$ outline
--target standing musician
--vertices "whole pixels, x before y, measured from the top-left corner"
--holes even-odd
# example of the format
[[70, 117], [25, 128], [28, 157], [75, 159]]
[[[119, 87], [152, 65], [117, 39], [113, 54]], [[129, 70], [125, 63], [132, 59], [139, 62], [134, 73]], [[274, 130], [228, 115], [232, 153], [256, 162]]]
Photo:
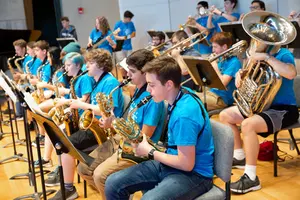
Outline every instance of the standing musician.
[[[100, 92], [104, 93], [105, 95], [109, 95], [110, 92], [119, 85], [119, 81], [109, 73], [112, 69], [112, 59], [111, 55], [107, 50], [99, 49], [93, 49], [85, 54], [85, 59], [87, 64], [88, 74], [89, 76], [93, 77], [95, 82], [91, 93], [90, 98], [91, 103], [83, 102], [79, 99], [71, 101], [70, 106], [71, 109], [84, 109], [82, 110], [92, 109], [95, 115], [97, 115], [97, 119], [101, 118], [101, 113], [96, 99], [96, 95]], [[78, 197], [76, 189], [73, 185], [75, 169], [75, 159], [71, 155], [67, 154], [62, 154], [62, 162], [64, 178], [65, 185], [66, 199], [74, 199]], [[72, 143], [77, 149], [82, 150], [97, 144], [96, 138], [90, 130], [85, 131], [79, 130], [71, 135], [69, 138]], [[113, 110], [114, 114], [118, 117], [122, 114], [123, 110], [124, 100], [122, 94], [122, 90], [120, 89], [112, 94], [113, 102]], [[57, 199], [62, 199], [61, 191], [58, 191], [52, 200]]]
[[[221, 112], [219, 117], [222, 122], [228, 125], [232, 128], [234, 135], [234, 150], [233, 167], [237, 168], [241, 168], [245, 167], [244, 174], [238, 181], [231, 183], [231, 191], [243, 194], [252, 191], [259, 190], [261, 187], [259, 179], [256, 173], [256, 169], [259, 147], [258, 135], [265, 137], [297, 122], [299, 115], [298, 109], [296, 105], [296, 100], [293, 88], [293, 80], [297, 74], [295, 67], [293, 54], [287, 48], [280, 48], [277, 52], [271, 55], [264, 53], [255, 53], [250, 57], [255, 61], [264, 61], [271, 65], [276, 72], [282, 77], [282, 83], [279, 90], [274, 99], [269, 109], [260, 113], [258, 113], [248, 118], [242, 115], [237, 106], [234, 106], [226, 109]], [[236, 73], [236, 79], [235, 83], [237, 88], [239, 88], [241, 84], [241, 72]], [[242, 141], [240, 133], [236, 124], [241, 124], [241, 131], [243, 134], [243, 143]], [[244, 146], [244, 151], [242, 147], [242, 146]]]
[[91, 47], [96, 43], [102, 40], [103, 39], [105, 39], [102, 44], [99, 45], [98, 48], [105, 49], [112, 53], [112, 49], [116, 48], [116, 42], [114, 36], [113, 36], [107, 19], [103, 16], [101, 17], [97, 17], [95, 27], [90, 34], [88, 41], [87, 48]]
[[[134, 165], [134, 161], [130, 161], [126, 159], [119, 159], [120, 154], [119, 149], [119, 136], [107, 141], [92, 152], [90, 155], [96, 159], [90, 168], [83, 164], [78, 164], [78, 173], [99, 191], [103, 199], [105, 199], [105, 195], [104, 191], [106, 178], [111, 174]], [[130, 113], [144, 97], [145, 97], [151, 94], [146, 91], [147, 85], [145, 75], [142, 70], [146, 63], [154, 59], [153, 52], [143, 49], [134, 52], [128, 57], [126, 61], [129, 66], [128, 76], [133, 84], [137, 87], [130, 103], [127, 107]], [[158, 141], [162, 131], [164, 122], [164, 102], [157, 103], [152, 100], [140, 108], [133, 114], [138, 125], [141, 131], [151, 138], [154, 142]], [[102, 126], [106, 128], [110, 128], [114, 115], [109, 118], [103, 118]]]
[[[223, 84], [227, 89], [225, 90], [220, 90], [216, 88], [212, 88], [208, 91], [206, 93], [207, 109], [208, 111], [218, 109], [224, 108], [233, 104], [234, 101], [232, 93], [236, 89], [235, 84], [235, 75], [242, 66], [240, 61], [236, 56], [232, 56], [224, 59], [221, 57], [217, 60], [211, 63], [215, 71], [218, 75]], [[215, 34], [211, 39], [214, 55], [218, 56], [220, 54], [227, 50], [231, 47], [233, 43], [232, 34], [228, 32], [221, 32]], [[197, 93], [201, 100], [204, 101], [204, 93]]]
[[62, 29], [60, 32], [60, 37], [63, 38], [76, 38], [74, 39], [78, 40], [77, 35], [77, 33], [74, 25], [70, 25], [70, 22], [68, 17], [67, 16], [63, 16], [61, 19], [61, 23], [63, 28]]
[[136, 33], [136, 30], [133, 22], [132, 21], [133, 16], [134, 18], [134, 14], [128, 10], [124, 12], [124, 16], [123, 20], [118, 21], [115, 25], [114, 30], [117, 30], [119, 27], [121, 30], [118, 35], [115, 36], [116, 39], [120, 40], [124, 40], [123, 46], [122, 47], [122, 51], [116, 53], [117, 58], [117, 62], [119, 62], [128, 57], [132, 52], [132, 48], [131, 39], [135, 37]]
[[[197, 56], [195, 57], [201, 56], [199, 52], [194, 49], [193, 47], [189, 47], [189, 46], [191, 43], [192, 42], [188, 42], [185, 46], [172, 50], [171, 54], [173, 58], [177, 61], [181, 69], [182, 73], [182, 82], [190, 78], [190, 76], [188, 72], [186, 64], [183, 59], [182, 56]], [[172, 44], [173, 46], [179, 43], [188, 38], [189, 38], [187, 33], [185, 31], [181, 30], [180, 30], [176, 32], [175, 32], [172, 37]], [[190, 81], [182, 85], [188, 87], [194, 90], [198, 90], [200, 88], [192, 81]]]
[[146, 192], [142, 198], [149, 199], [192, 199], [210, 190], [212, 186], [214, 151], [212, 132], [208, 115], [199, 99], [190, 90], [186, 90], [180, 87], [181, 81], [181, 70], [177, 63], [174, 59], [167, 56], [160, 56], [150, 62], [142, 69], [145, 74], [148, 85], [147, 89], [155, 102], [160, 102], [165, 100], [169, 103], [166, 139], [167, 147], [166, 153], [155, 150], [148, 142], [144, 133], [143, 137], [143, 141], [136, 146], [136, 155], [141, 156], [147, 156], [150, 160], [112, 174], [108, 177], [105, 183], [105, 194], [107, 199], [128, 199], [129, 195], [141, 190]]
[[[227, 22], [231, 22], [238, 21], [240, 17], [240, 14], [238, 13], [233, 12], [238, 2], [238, 0], [224, 0], [225, 13], [224, 11], [221, 11], [213, 5], [210, 9], [209, 15], [207, 23], [207, 27], [210, 29], [214, 27], [215, 27], [217, 32], [221, 32], [221, 30], [218, 24], [220, 23]], [[218, 17], [214, 22], [213, 19], [213, 15], [219, 16]]]
[[[259, 0], [254, 0], [251, 2], [251, 6], [249, 7], [251, 12], [256, 11], [264, 11], [266, 10], [265, 3], [263, 1]], [[243, 18], [245, 14], [243, 14], [245, 13], [241, 14], [239, 21], [241, 21]]]

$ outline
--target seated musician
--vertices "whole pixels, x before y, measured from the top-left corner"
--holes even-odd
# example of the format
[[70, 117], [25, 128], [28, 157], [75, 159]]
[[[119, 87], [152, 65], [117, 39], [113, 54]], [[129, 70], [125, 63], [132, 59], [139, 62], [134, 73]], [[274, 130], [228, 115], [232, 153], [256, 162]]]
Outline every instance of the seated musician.
[[[190, 76], [188, 72], [186, 64], [183, 59], [182, 56], [201, 56], [199, 52], [194, 49], [195, 48], [188, 46], [192, 43], [190, 41], [182, 46], [176, 49], [173, 49], [171, 53], [172, 57], [177, 61], [182, 71], [182, 82], [190, 78]], [[186, 32], [182, 30], [178, 30], [180, 31], [175, 32], [172, 37], [172, 44], [173, 46], [176, 45], [186, 39], [189, 38]], [[188, 87], [194, 90], [198, 91], [199, 87], [192, 81], [190, 81], [186, 83], [182, 86]]]
[[[220, 57], [219, 59], [211, 63], [214, 69], [218, 75], [223, 84], [227, 89], [225, 90], [220, 90], [216, 88], [212, 88], [206, 92], [206, 97], [207, 109], [208, 111], [218, 109], [224, 108], [233, 104], [233, 99], [232, 92], [236, 89], [235, 84], [235, 75], [238, 70], [242, 67], [241, 63], [236, 56], [230, 56], [232, 57], [224, 58]], [[233, 45], [233, 41], [231, 33], [227, 32], [221, 32], [214, 35], [211, 40], [213, 48], [213, 51], [216, 56], [220, 54], [229, 49]], [[204, 93], [196, 93], [201, 99], [204, 103]]]
[[[231, 22], [238, 21], [240, 17], [240, 14], [235, 12], [234, 13], [234, 8], [235, 8], [238, 2], [238, 0], [224, 0], [224, 5], [225, 11], [221, 11], [213, 5], [210, 9], [207, 25], [208, 28], [210, 29], [214, 27], [215, 27], [217, 32], [221, 32], [221, 30], [218, 24], [221, 23], [227, 22]], [[213, 20], [213, 16], [217, 17], [216, 18], [216, 20]]]
[[211, 127], [209, 117], [200, 100], [192, 91], [180, 87], [181, 81], [181, 70], [175, 59], [165, 56], [160, 56], [150, 62], [142, 69], [145, 74], [148, 85], [147, 89], [152, 96], [155, 102], [160, 102], [165, 100], [169, 103], [168, 112], [169, 120], [168, 120], [166, 136], [167, 149], [166, 153], [155, 150], [146, 140], [146, 135], [144, 134], [143, 141], [136, 146], [136, 155], [141, 156], [147, 156], [150, 160], [112, 174], [108, 177], [105, 183], [105, 194], [107, 199], [128, 199], [129, 195], [141, 190], [146, 192], [143, 197], [146, 199], [194, 199], [198, 196], [204, 194], [212, 188], [214, 146]]
[[118, 35], [115, 36], [116, 39], [120, 40], [124, 40], [123, 47], [122, 45], [122, 50], [118, 52], [116, 52], [117, 62], [119, 62], [128, 57], [132, 52], [132, 46], [131, 39], [135, 37], [136, 33], [136, 30], [133, 22], [132, 21], [133, 16], [134, 18], [134, 14], [128, 10], [124, 12], [123, 19], [115, 23], [114, 30], [120, 28], [121, 30]]
[[[293, 80], [297, 74], [296, 71], [293, 54], [287, 48], [281, 48], [272, 55], [265, 53], [255, 53], [250, 57], [255, 61], [264, 61], [270, 64], [273, 68], [282, 78], [282, 83], [279, 90], [274, 99], [269, 109], [260, 113], [257, 113], [250, 117], [243, 116], [237, 106], [234, 106], [226, 109], [221, 112], [219, 117], [222, 122], [229, 125], [232, 129], [234, 134], [234, 149], [233, 168], [241, 168], [245, 167], [244, 174], [238, 181], [231, 183], [231, 191], [238, 193], [246, 193], [252, 191], [259, 190], [261, 187], [259, 179], [256, 173], [257, 169], [257, 161], [259, 149], [259, 144], [258, 135], [265, 137], [297, 122], [299, 115], [298, 109], [296, 105], [296, 100], [293, 88]], [[240, 71], [236, 75], [236, 87], [239, 88], [242, 82]], [[243, 142], [237, 125], [237, 124], [241, 124], [241, 131], [243, 134]]]
[[[106, 178], [113, 173], [129, 167], [135, 165], [135, 161], [130, 161], [127, 159], [118, 158], [120, 155], [119, 148], [119, 135], [107, 141], [92, 152], [90, 155], [96, 159], [90, 168], [80, 163], [78, 166], [78, 173], [91, 185], [98, 189], [101, 195], [102, 199], [105, 199], [105, 195], [104, 191]], [[129, 66], [128, 77], [132, 79], [131, 82], [137, 87], [130, 103], [127, 107], [130, 113], [144, 97], [145, 97], [151, 94], [146, 91], [147, 85], [145, 75], [142, 70], [146, 63], [154, 59], [153, 52], [144, 49], [142, 49], [134, 52], [128, 57], [126, 61]], [[139, 108], [133, 114], [138, 125], [142, 132], [151, 138], [154, 142], [158, 141], [163, 130], [164, 119], [165, 115], [164, 110], [164, 102], [157, 103], [151, 100], [147, 104]], [[102, 126], [106, 128], [111, 127], [111, 123], [114, 117], [114, 116], [107, 118], [103, 118]]]
[[166, 50], [167, 50], [167, 46], [166, 48], [165, 45], [162, 46], [161, 45], [165, 43], [165, 33], [161, 31], [156, 31], [152, 36], [152, 42], [153, 48], [158, 47], [156, 46], [161, 46], [159, 49], [156, 49], [161, 53]]
[[[76, 79], [74, 79], [68, 83], [63, 82], [60, 80], [58, 80], [59, 84], [58, 86], [52, 86], [54, 87], [58, 87], [59, 95], [55, 94], [57, 98], [42, 103], [43, 106], [40, 106], [41, 110], [47, 112], [54, 107], [54, 101], [56, 107], [62, 106], [66, 105], [70, 103], [72, 98], [76, 98], [75, 97], [70, 97], [69, 93], [75, 93], [76, 97], [84, 102], [88, 101], [88, 97], [92, 90], [92, 87], [94, 82], [92, 78], [86, 74], [81, 76], [75, 82], [71, 82]], [[77, 76], [82, 73], [81, 68], [84, 62], [84, 58], [80, 54], [75, 52], [71, 52], [64, 56], [63, 62], [68, 76], [73, 78]], [[42, 165], [45, 167], [52, 167], [51, 156], [53, 150], [53, 146], [47, 134], [45, 134], [45, 131], [39, 127], [40, 133], [45, 135], [44, 148], [44, 155], [42, 159]], [[50, 178], [45, 181], [46, 186], [53, 186], [53, 180]], [[35, 167], [39, 167], [39, 162], [38, 160], [34, 163]], [[71, 88], [65, 85], [71, 85]], [[43, 105], [48, 104], [45, 106]]]
[[114, 49], [116, 48], [116, 44], [114, 36], [113, 36], [107, 19], [103, 16], [101, 17], [97, 17], [96, 20], [95, 28], [92, 30], [89, 36], [87, 47], [92, 47], [95, 43], [100, 42], [103, 38], [104, 40], [98, 47], [98, 48], [105, 49], [112, 53], [112, 49]]
[[40, 65], [41, 67], [42, 62], [41, 60], [37, 58], [34, 50], [34, 46], [35, 42], [33, 41], [27, 43], [27, 54], [32, 58], [26, 63], [25, 64], [25, 70], [27, 74], [27, 79], [29, 79], [31, 75], [37, 76], [37, 70]]
[[[264, 11], [266, 10], [265, 3], [263, 1], [259, 0], [254, 0], [251, 2], [251, 6], [249, 7], [251, 12], [256, 11]], [[245, 13], [241, 14], [239, 21], [241, 21], [243, 18], [245, 14], [243, 14]]]
[[[70, 109], [84, 109], [82, 110], [92, 109], [96, 115], [97, 119], [101, 118], [101, 114], [100, 109], [97, 102], [96, 95], [100, 92], [104, 93], [105, 95], [109, 95], [110, 92], [119, 85], [119, 81], [109, 73], [112, 69], [112, 58], [110, 54], [107, 50], [101, 49], [93, 49], [85, 54], [85, 59], [87, 64], [88, 74], [89, 76], [93, 77], [95, 82], [89, 99], [91, 103], [83, 102], [80, 99], [72, 100], [70, 104]], [[74, 199], [78, 197], [76, 189], [73, 185], [75, 169], [75, 159], [71, 155], [67, 154], [62, 154], [62, 162], [66, 195], [66, 199]], [[82, 150], [97, 144], [97, 141], [91, 130], [83, 131], [85, 130], [79, 130], [71, 135], [69, 138], [70, 140], [77, 149]], [[123, 111], [124, 101], [121, 88], [120, 90], [115, 91], [112, 96], [113, 100], [113, 111], [115, 116], [120, 117]], [[58, 191], [52, 199], [62, 199], [61, 191]]]

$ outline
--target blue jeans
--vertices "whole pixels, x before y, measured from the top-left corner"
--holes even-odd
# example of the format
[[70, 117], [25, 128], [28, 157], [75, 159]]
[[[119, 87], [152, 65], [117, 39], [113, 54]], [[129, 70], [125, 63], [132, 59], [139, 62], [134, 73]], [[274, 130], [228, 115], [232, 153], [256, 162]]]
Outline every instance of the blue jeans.
[[108, 200], [117, 200], [129, 199], [129, 195], [141, 190], [148, 191], [143, 195], [142, 199], [151, 199], [155, 200], [166, 199], [193, 199], [205, 193], [211, 189], [213, 184], [211, 178], [204, 177], [194, 172], [186, 172], [164, 165], [157, 161], [147, 161], [115, 173], [109, 176], [105, 183], [105, 195]]

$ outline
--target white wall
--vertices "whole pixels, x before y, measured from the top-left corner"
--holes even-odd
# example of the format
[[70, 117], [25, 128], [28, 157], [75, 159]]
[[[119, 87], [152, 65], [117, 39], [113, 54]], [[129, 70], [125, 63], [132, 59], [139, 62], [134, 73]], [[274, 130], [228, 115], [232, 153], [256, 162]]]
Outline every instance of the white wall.
[[[78, 40], [82, 47], [86, 47], [88, 40], [89, 35], [91, 31], [95, 25], [95, 20], [97, 16], [105, 16], [108, 20], [112, 30], [116, 21], [120, 20], [119, 8], [118, 4], [118, 0], [61, 0], [62, 8], [62, 16], [68, 16], [71, 24], [75, 26], [77, 31], [78, 36]], [[84, 11], [84, 14], [78, 14], [78, 7], [83, 7]]]
[[23, 0], [0, 0], [0, 28], [5, 29], [27, 29], [26, 20], [25, 16]]

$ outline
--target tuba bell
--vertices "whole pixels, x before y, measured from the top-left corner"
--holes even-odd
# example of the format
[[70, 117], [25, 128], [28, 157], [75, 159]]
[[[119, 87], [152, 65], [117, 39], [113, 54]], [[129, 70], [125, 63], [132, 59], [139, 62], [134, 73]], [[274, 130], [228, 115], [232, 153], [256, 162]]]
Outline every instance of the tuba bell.
[[272, 66], [268, 62], [262, 61], [253, 61], [250, 57], [253, 53], [260, 52], [268, 53], [272, 55], [278, 52], [281, 46], [288, 44], [294, 40], [297, 34], [294, 26], [290, 21], [275, 13], [263, 11], [255, 11], [257, 12], [252, 12], [245, 15], [242, 21], [243, 28], [251, 38], [251, 42], [249, 47], [246, 52], [248, 58], [243, 67], [242, 85], [233, 92], [233, 97], [238, 107], [242, 114], [248, 117], [260, 112], [269, 108], [278, 91], [280, 88], [282, 82], [282, 78], [278, 73], [274, 71]]

